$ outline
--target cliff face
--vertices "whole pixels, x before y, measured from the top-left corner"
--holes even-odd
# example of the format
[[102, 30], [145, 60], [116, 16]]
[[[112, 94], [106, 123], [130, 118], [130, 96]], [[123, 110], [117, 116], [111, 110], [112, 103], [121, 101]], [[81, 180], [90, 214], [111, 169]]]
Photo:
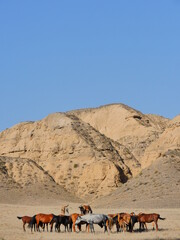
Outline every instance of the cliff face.
[[95, 128], [100, 132], [105, 135], [114, 140], [127, 147], [136, 158], [139, 159], [143, 156], [145, 149], [155, 140], [156, 140], [165, 129], [169, 121], [168, 119], [159, 116], [153, 115], [145, 115], [140, 112], [125, 105], [121, 104], [115, 104], [111, 105], [103, 106], [99, 108], [95, 109], [84, 109], [76, 111], [73, 111], [73, 115], [74, 114], [84, 121], [88, 123]]
[[[88, 124], [71, 114], [55, 113], [38, 122], [30, 122], [18, 124], [12, 128], [2, 132], [0, 135], [0, 144], [1, 142], [0, 153], [3, 156], [31, 159], [46, 171], [54, 180], [58, 184], [73, 194], [85, 198], [90, 196], [97, 197], [106, 194], [119, 186], [130, 178], [134, 173], [139, 171], [140, 165], [133, 155], [123, 146], [114, 142]], [[121, 157], [121, 152], [123, 153]]]
[[[169, 149], [177, 149], [179, 146], [179, 117], [172, 120], [153, 115], [145, 115], [140, 112], [121, 104], [115, 104], [93, 109], [85, 109], [63, 113], [55, 113], [48, 116], [40, 121], [34, 122], [26, 122], [15, 125], [15, 126], [0, 133], [0, 153], [2, 166], [5, 166], [6, 172], [15, 185], [24, 188], [23, 182], [29, 186], [35, 182], [44, 189], [44, 181], [49, 186], [54, 185], [49, 189], [58, 189], [59, 193], [64, 192], [78, 198], [92, 200], [110, 194], [115, 190], [121, 187], [132, 178], [138, 175], [142, 169], [149, 166], [165, 152]], [[5, 180], [2, 170], [1, 177]]]

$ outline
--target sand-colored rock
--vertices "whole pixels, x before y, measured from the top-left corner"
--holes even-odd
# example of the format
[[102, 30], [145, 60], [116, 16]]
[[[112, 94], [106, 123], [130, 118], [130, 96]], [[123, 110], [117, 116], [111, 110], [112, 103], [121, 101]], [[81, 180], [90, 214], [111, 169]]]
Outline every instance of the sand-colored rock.
[[81, 198], [90, 198], [104, 195], [112, 191], [119, 186], [134, 174], [140, 171], [140, 165], [133, 155], [124, 151], [121, 158], [120, 153], [126, 148], [108, 138], [95, 129], [91, 126], [70, 113], [66, 114], [62, 113], [55, 113], [38, 122], [28, 122], [19, 124], [10, 129], [3, 131], [0, 135], [0, 154], [3, 156], [22, 158], [27, 158], [32, 160], [45, 170], [54, 180], [58, 184], [73, 194]]
[[87, 109], [83, 109], [70, 112], [77, 116], [84, 121], [88, 123], [99, 131], [103, 134], [125, 146], [129, 149], [134, 156], [138, 159], [142, 156], [145, 150], [152, 142], [158, 138], [160, 134], [164, 131], [167, 124], [169, 120], [165, 118], [155, 115], [145, 115], [138, 111], [123, 104], [112, 104], [97, 108]]
[[[145, 115], [138, 111], [122, 104], [115, 104], [93, 109], [85, 109], [73, 111], [65, 113], [55, 113], [48, 116], [40, 121], [20, 123], [11, 128], [0, 133], [0, 179], [2, 183], [1, 196], [2, 203], [15, 193], [18, 188], [18, 201], [22, 200], [25, 194], [29, 194], [29, 197], [33, 200], [34, 195], [40, 198], [48, 195], [49, 199], [55, 198], [60, 199], [71, 199], [74, 195], [74, 200], [91, 201], [97, 202], [105, 196], [117, 193], [117, 202], [123, 193], [124, 195], [123, 202], [130, 197], [123, 192], [137, 177], [137, 180], [142, 169], [146, 168], [150, 169], [149, 181], [154, 174], [151, 170], [156, 163], [163, 168], [160, 159], [167, 155], [171, 162], [172, 158], [169, 157], [168, 150], [178, 152], [180, 148], [180, 115], [171, 120], [155, 115], [149, 114]], [[177, 161], [172, 162], [174, 168], [178, 165], [179, 154], [174, 154]], [[164, 171], [168, 172], [167, 167]]]
[[151, 165], [154, 160], [155, 162], [157, 158], [164, 155], [167, 150], [169, 150], [180, 149], [180, 115], [179, 115], [170, 121], [169, 122], [165, 130], [151, 145], [147, 147], [144, 153], [144, 154], [140, 160], [142, 165], [142, 168], [145, 168]]
[[135, 208], [149, 208], [180, 208], [180, 203], [179, 199], [180, 195], [180, 187], [179, 189], [180, 181], [180, 149], [178, 150], [170, 150], [164, 153], [165, 154], [154, 161], [148, 168], [142, 170], [139, 175], [131, 179], [127, 182], [120, 188], [117, 189], [112, 193], [104, 197], [97, 199], [94, 203], [96, 207], [104, 206], [105, 207], [111, 206], [112, 207], [117, 207], [119, 206]]
[[13, 203], [17, 204], [17, 202], [24, 204], [24, 202], [30, 205], [42, 201], [43, 204], [49, 204], [53, 201], [54, 203], [60, 201], [66, 201], [68, 200], [72, 202], [77, 202], [81, 200], [70, 193], [69, 193], [62, 187], [56, 183], [52, 177], [41, 167], [37, 163], [32, 160], [28, 159], [18, 158], [4, 157], [0, 156], [0, 203]]

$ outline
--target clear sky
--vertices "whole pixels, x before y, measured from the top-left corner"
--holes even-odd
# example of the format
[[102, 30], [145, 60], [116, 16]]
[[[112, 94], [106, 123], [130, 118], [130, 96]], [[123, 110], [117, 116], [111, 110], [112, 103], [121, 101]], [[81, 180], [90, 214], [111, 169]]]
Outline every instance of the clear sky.
[[133, 0], [56, 0], [32, 0], [0, 0], [0, 131], [22, 121], [41, 119], [51, 113], [56, 112], [62, 112], [74, 109], [93, 107], [113, 103], [124, 103], [145, 113], [153, 113], [172, 118], [180, 113], [180, 0], [151, 0], [147, 1]]

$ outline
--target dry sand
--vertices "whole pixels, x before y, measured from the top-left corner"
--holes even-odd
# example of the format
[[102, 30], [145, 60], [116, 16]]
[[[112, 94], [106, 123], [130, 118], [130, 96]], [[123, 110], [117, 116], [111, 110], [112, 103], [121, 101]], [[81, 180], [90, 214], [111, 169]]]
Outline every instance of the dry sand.
[[[38, 239], [36, 240], [46, 239], [50, 240], [63, 239], [102, 239], [133, 239], [131, 240], [140, 239], [180, 239], [180, 209], [127, 209], [123, 208], [119, 209], [107, 209], [99, 208], [93, 209], [95, 213], [103, 213], [128, 212], [135, 211], [136, 214], [141, 211], [146, 212], [155, 212], [160, 213], [161, 217], [165, 217], [167, 219], [163, 221], [161, 220], [158, 221], [159, 227], [159, 231], [157, 232], [152, 230], [152, 224], [148, 224], [149, 231], [140, 233], [136, 231], [132, 233], [124, 232], [126, 233], [116, 233], [115, 228], [114, 228], [112, 233], [107, 234], [107, 233], [104, 234], [102, 229], [98, 226], [95, 226], [95, 234], [89, 233], [84, 232], [84, 227], [83, 227], [83, 232], [78, 233], [64, 233], [64, 226], [61, 226], [62, 233], [50, 232], [36, 232], [31, 233], [30, 230], [26, 226], [26, 232], [23, 231], [22, 226], [22, 221], [17, 219], [17, 216], [28, 215], [32, 215], [39, 212], [50, 213], [58, 214], [63, 203], [61, 203], [57, 206], [47, 205], [35, 205], [37, 206], [20, 205], [0, 204], [1, 211], [0, 234], [0, 240], [31, 240]], [[70, 206], [70, 213], [78, 212], [79, 203], [71, 203]], [[139, 227], [136, 223], [135, 230]]]

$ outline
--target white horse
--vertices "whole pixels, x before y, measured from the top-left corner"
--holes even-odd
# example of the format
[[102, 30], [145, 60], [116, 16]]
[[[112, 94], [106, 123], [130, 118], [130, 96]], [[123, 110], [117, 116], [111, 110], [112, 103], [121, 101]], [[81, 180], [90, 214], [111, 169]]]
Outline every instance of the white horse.
[[104, 232], [109, 231], [107, 230], [108, 222], [108, 216], [103, 214], [85, 214], [87, 215], [79, 216], [78, 217], [75, 223], [76, 225], [80, 223], [85, 223], [89, 224], [91, 232], [95, 232], [93, 224], [97, 224], [102, 228], [104, 225]]

